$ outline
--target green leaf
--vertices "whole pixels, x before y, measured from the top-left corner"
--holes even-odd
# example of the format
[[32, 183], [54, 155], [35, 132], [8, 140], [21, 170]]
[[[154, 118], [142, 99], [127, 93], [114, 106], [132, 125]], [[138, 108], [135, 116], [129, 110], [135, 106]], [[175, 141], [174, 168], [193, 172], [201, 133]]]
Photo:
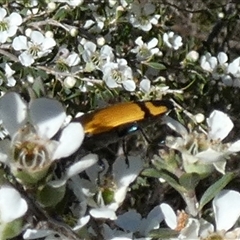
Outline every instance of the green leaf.
[[180, 233], [171, 229], [163, 228], [159, 228], [161, 229], [158, 229], [150, 231], [149, 237], [159, 239], [166, 239], [177, 238], [177, 237], [179, 234]]
[[41, 171], [28, 171], [24, 169], [25, 170], [18, 170], [13, 173], [16, 178], [20, 180], [23, 185], [28, 186], [33, 186], [38, 183], [38, 182], [46, 177], [48, 173], [49, 168], [47, 166], [46, 168], [42, 168]]
[[23, 229], [23, 222], [21, 217], [20, 219], [16, 219], [11, 222], [5, 223], [1, 223], [0, 239], [2, 240], [13, 239], [11, 238], [15, 237], [21, 233]]
[[178, 181], [167, 172], [163, 171], [159, 171], [155, 169], [146, 169], [141, 173], [145, 176], [157, 178], [162, 178], [177, 191], [181, 194], [187, 191], [186, 190], [186, 189], [179, 185]]
[[62, 20], [66, 17], [67, 13], [66, 9], [64, 8], [59, 8], [55, 14], [54, 17], [54, 19], [58, 21]]
[[142, 175], [149, 177], [159, 178], [163, 177], [161, 175], [161, 172], [158, 170], [153, 168], [150, 168], [143, 170]]
[[166, 68], [166, 66], [162, 64], [155, 62], [144, 62], [144, 64], [152, 68], [160, 70], [165, 70]]
[[[5, 73], [4, 74], [1, 70], [0, 73], [0, 80], [2, 80], [6, 82], [8, 81], [6, 76]], [[2, 83], [1, 82], [1, 84], [2, 84]]]
[[200, 203], [199, 210], [200, 210], [209, 202], [227, 185], [233, 178], [234, 180], [235, 174], [233, 173], [228, 173], [226, 174], [216, 182], [207, 189], [203, 195], [200, 201]]
[[64, 184], [65, 185], [56, 188], [49, 185], [44, 186], [44, 188], [39, 191], [38, 190], [37, 198], [40, 203], [46, 207], [53, 207], [57, 205], [64, 197], [66, 190], [66, 185]]
[[44, 84], [42, 80], [42, 78], [36, 78], [31, 88], [32, 88], [33, 91], [34, 89], [35, 94], [39, 97], [43, 95], [44, 95], [45, 91], [44, 88]]
[[186, 173], [182, 175], [179, 180], [180, 185], [182, 186], [186, 189], [194, 190], [197, 185], [201, 179], [202, 178], [198, 175], [200, 174], [194, 173]]

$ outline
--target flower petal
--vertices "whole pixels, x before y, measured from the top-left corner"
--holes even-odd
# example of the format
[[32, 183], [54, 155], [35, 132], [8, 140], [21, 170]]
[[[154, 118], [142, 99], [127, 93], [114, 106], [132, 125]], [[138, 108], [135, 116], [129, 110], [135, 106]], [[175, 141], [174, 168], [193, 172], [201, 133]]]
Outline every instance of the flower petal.
[[49, 230], [45, 230], [39, 229], [41, 230], [31, 229], [27, 229], [23, 236], [23, 239], [39, 239], [45, 237], [54, 233], [53, 231]]
[[3, 222], [7, 223], [12, 221], [23, 216], [26, 212], [28, 208], [27, 202], [22, 198], [18, 191], [17, 192], [14, 188], [7, 186], [3, 186], [0, 190], [0, 210], [1, 214], [0, 217]]
[[113, 165], [113, 175], [115, 176], [116, 184], [119, 186], [117, 187], [124, 186], [129, 186], [136, 178], [143, 168], [143, 159], [139, 158], [141, 157], [132, 156], [128, 156], [129, 164], [128, 166], [125, 161], [125, 157], [120, 156], [120, 157], [117, 158]]
[[233, 128], [233, 124], [231, 120], [228, 116], [228, 115], [220, 111], [216, 110], [215, 110], [209, 115], [211, 116], [207, 119], [207, 123], [210, 129], [208, 135], [210, 139], [215, 140], [223, 140], [229, 133], [232, 129]]
[[164, 116], [162, 120], [165, 121], [163, 122], [169, 126], [167, 127], [169, 127], [173, 130], [178, 133], [185, 139], [186, 139], [188, 135], [188, 131], [187, 130], [182, 124], [170, 117], [166, 115], [167, 116]]
[[125, 80], [127, 81], [123, 81], [123, 83], [122, 83], [124, 88], [128, 91], [134, 91], [136, 89], [136, 85], [134, 81], [132, 80]]
[[123, 214], [118, 216], [117, 221], [116, 219], [115, 224], [121, 228], [126, 232], [136, 232], [140, 230], [140, 226], [141, 220], [142, 219], [141, 215], [134, 210], [129, 210], [129, 211]]
[[7, 14], [7, 12], [4, 8], [0, 8], [0, 21], [2, 21]]
[[160, 205], [163, 215], [164, 215], [164, 219], [166, 223], [171, 229], [175, 229], [177, 226], [177, 217], [174, 211], [173, 210], [168, 204], [163, 203]]
[[66, 171], [66, 177], [69, 178], [70, 178], [75, 175], [86, 170], [88, 168], [96, 163], [97, 163], [98, 159], [98, 155], [94, 154], [89, 154], [85, 156], [84, 156], [81, 160], [71, 165]]
[[179, 236], [180, 239], [199, 239], [198, 236], [199, 236], [199, 232], [201, 225], [200, 221], [197, 219], [189, 218], [189, 219], [186, 226], [181, 230], [181, 234]]
[[156, 38], [154, 38], [148, 42], [148, 48], [151, 49], [155, 47], [155, 45], [156, 47], [158, 43], [158, 39]]
[[90, 215], [87, 215], [79, 219], [77, 225], [74, 226], [73, 231], [77, 232], [79, 230], [88, 223], [90, 219]]
[[[132, 240], [133, 238], [133, 233], [128, 233], [118, 230], [120, 231], [116, 231], [116, 229], [114, 229], [110, 228], [107, 224], [103, 223], [102, 228], [103, 228], [102, 231], [103, 237], [104, 239], [119, 240]], [[148, 239], [143, 238], [146, 240]], [[140, 240], [139, 237], [138, 239]]]
[[84, 171], [88, 168], [95, 164], [98, 160], [98, 156], [95, 154], [89, 154], [85, 156], [78, 162], [72, 164], [69, 168], [67, 168], [65, 175], [59, 180], [54, 180], [49, 182], [48, 184], [53, 187], [56, 188], [58, 188], [66, 184], [66, 181], [79, 173]]
[[232, 144], [231, 145], [228, 149], [228, 151], [233, 152], [239, 152], [240, 150], [240, 140], [237, 141]]
[[41, 32], [37, 31], [32, 31], [30, 37], [34, 44], [39, 45], [43, 43], [41, 42], [43, 42], [45, 38]]
[[45, 38], [42, 44], [42, 51], [44, 51], [44, 52], [48, 50], [49, 49], [53, 48], [56, 44], [55, 40], [53, 38], [47, 37], [49, 38]]
[[213, 208], [215, 215], [216, 224], [217, 230], [229, 230], [236, 222], [240, 215], [240, 203], [239, 205], [240, 199], [240, 193], [236, 191], [230, 190], [223, 190], [214, 198], [213, 203]]
[[194, 156], [201, 160], [201, 162], [206, 164], [210, 164], [214, 162], [221, 161], [219, 160], [224, 160], [224, 156], [225, 156], [223, 152], [218, 152], [210, 148], [209, 148], [204, 151], [198, 153]]
[[228, 57], [226, 53], [222, 52], [219, 52], [217, 57], [219, 62], [221, 65], [227, 62], [228, 61]]
[[21, 53], [18, 58], [19, 58], [20, 61], [22, 65], [27, 66], [27, 67], [32, 65], [34, 63], [34, 59], [32, 55], [27, 51], [25, 51]]
[[220, 160], [222, 161], [214, 162], [213, 165], [217, 171], [223, 174], [224, 176], [225, 172], [226, 164], [226, 160]]
[[21, 98], [19, 94], [12, 92], [5, 94], [0, 100], [0, 118], [3, 122], [4, 127], [7, 129], [11, 136], [18, 131], [18, 129], [24, 125], [26, 121], [27, 111], [27, 107], [25, 103]]
[[149, 213], [146, 219], [142, 219], [139, 230], [140, 232], [143, 236], [147, 236], [150, 231], [159, 227], [160, 223], [164, 220], [164, 216], [162, 212], [161, 206], [159, 205], [155, 207], [154, 207]]
[[150, 91], [151, 85], [151, 81], [147, 79], [143, 79], [140, 83], [139, 85], [142, 92], [143, 91], [144, 93], [148, 93]]
[[113, 220], [117, 219], [117, 217], [115, 211], [106, 207], [102, 207], [102, 208], [91, 209], [90, 212], [89, 212], [92, 217], [96, 218], [100, 218]]
[[38, 133], [41, 137], [46, 138], [50, 138], [54, 136], [63, 124], [65, 117], [66, 119], [66, 114], [62, 106], [58, 101], [50, 99], [44, 98], [34, 99], [30, 104], [30, 108], [29, 110], [30, 118]]
[[62, 130], [61, 135], [59, 139], [59, 143], [60, 143], [53, 156], [53, 159], [58, 159], [69, 156], [75, 152], [77, 150], [78, 150], [81, 145], [84, 138], [84, 132], [83, 128], [81, 124], [76, 122], [71, 122], [67, 127]]
[[24, 50], [28, 49], [27, 42], [27, 40], [26, 36], [21, 35], [21, 36], [16, 37], [13, 39], [12, 46], [14, 49], [15, 50], [17, 51]]
[[10, 14], [8, 19], [11, 25], [15, 25], [18, 26], [22, 24], [22, 19], [21, 15], [17, 14], [19, 13], [14, 12]]
[[141, 36], [139, 37], [135, 40], [135, 42], [136, 44], [140, 46], [141, 46], [145, 43], [142, 41], [142, 36]]
[[105, 78], [105, 82], [108, 87], [111, 88], [117, 88], [119, 86], [114, 79], [109, 76]]

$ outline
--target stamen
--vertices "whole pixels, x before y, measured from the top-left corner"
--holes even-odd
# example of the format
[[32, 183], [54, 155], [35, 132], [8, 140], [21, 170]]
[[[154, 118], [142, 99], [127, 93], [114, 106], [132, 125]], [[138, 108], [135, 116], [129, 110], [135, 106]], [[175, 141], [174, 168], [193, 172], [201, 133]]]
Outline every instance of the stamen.
[[33, 45], [29, 50], [29, 51], [31, 55], [36, 57], [38, 53], [40, 50], [40, 46], [36, 45]]
[[44, 146], [37, 144], [39, 143], [29, 142], [23, 142], [22, 144], [18, 143], [15, 145], [14, 154], [14, 160], [19, 163], [22, 168], [30, 169], [35, 170], [33, 169], [38, 169], [43, 167], [47, 164], [48, 160], [47, 155], [48, 157], [47, 151]]
[[1, 21], [0, 24], [0, 32], [6, 31], [8, 29], [8, 25], [7, 22], [3, 21]]

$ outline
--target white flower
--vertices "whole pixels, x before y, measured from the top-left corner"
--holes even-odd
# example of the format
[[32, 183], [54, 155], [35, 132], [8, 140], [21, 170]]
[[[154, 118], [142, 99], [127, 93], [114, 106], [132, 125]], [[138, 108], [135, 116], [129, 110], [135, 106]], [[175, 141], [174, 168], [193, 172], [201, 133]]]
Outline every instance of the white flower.
[[15, 86], [16, 82], [15, 78], [13, 76], [15, 72], [15, 71], [11, 69], [10, 65], [7, 63], [3, 63], [2, 66], [5, 71], [5, 76], [7, 80], [6, 86], [7, 85], [8, 87], [12, 87]]
[[227, 66], [227, 74], [230, 74], [225, 76], [227, 77], [221, 80], [227, 85], [236, 87], [240, 87], [240, 57], [239, 57], [235, 59]]
[[[91, 10], [93, 12], [92, 16], [94, 20], [94, 21], [91, 19], [85, 21], [85, 23], [83, 27], [92, 33], [100, 35], [104, 27], [106, 21], [106, 17], [102, 15], [97, 14], [96, 7], [96, 5], [94, 4], [88, 4], [88, 6]], [[109, 22], [109, 19], [108, 20]]]
[[151, 81], [148, 79], [145, 79], [141, 80], [141, 81], [139, 85], [141, 91], [145, 93], [149, 93], [151, 88]]
[[172, 49], [177, 50], [183, 45], [182, 41], [182, 37], [178, 35], [173, 32], [167, 32], [169, 33], [164, 33], [163, 36], [163, 40], [166, 45], [170, 48], [174, 48]]
[[102, 68], [103, 75], [103, 79], [108, 87], [110, 88], [114, 88], [121, 87], [121, 85], [128, 91], [134, 91], [136, 87], [136, 85], [134, 81], [133, 80], [132, 72], [131, 68], [127, 65], [127, 61], [124, 59], [117, 59], [117, 63], [111, 62], [106, 63]]
[[166, 223], [171, 229], [176, 231], [180, 233], [179, 234], [176, 238], [170, 238], [168, 239], [174, 240], [185, 239], [189, 239], [200, 240], [200, 235], [201, 237], [203, 232], [212, 232], [214, 229], [212, 225], [203, 219], [198, 219], [189, 217], [184, 211], [178, 211], [178, 214], [176, 215], [172, 208], [167, 204], [163, 202], [160, 206], [163, 216], [164, 214], [164, 219]]
[[18, 57], [21, 63], [25, 66], [30, 66], [34, 63], [35, 59], [37, 59], [41, 57], [46, 55], [52, 51], [52, 49], [56, 44], [55, 40], [53, 38], [49, 37], [44, 37], [42, 33], [38, 31], [32, 31], [30, 35], [30, 41], [27, 40], [27, 37], [22, 35], [14, 38], [12, 45], [13, 48], [17, 51], [23, 51]]
[[11, 37], [15, 35], [18, 28], [22, 23], [22, 18], [19, 14], [15, 12], [11, 13], [8, 17], [5, 17], [7, 13], [7, 12], [4, 8], [0, 8], [0, 41], [1, 43], [5, 43], [7, 41], [8, 37]]
[[[66, 114], [61, 104], [55, 100], [41, 98], [32, 100], [28, 106], [17, 93], [12, 92], [4, 95], [0, 100], [0, 118], [2, 121], [4, 126], [10, 134], [11, 140], [6, 139], [0, 142], [0, 151], [1, 161], [10, 166], [12, 172], [17, 178], [19, 173], [24, 172], [29, 175], [28, 181], [34, 181], [35, 173], [38, 175], [37, 179], [42, 177], [37, 174], [40, 172], [46, 172], [54, 160], [69, 156], [75, 152], [81, 145], [84, 136], [83, 129], [80, 123], [74, 122], [68, 124], [65, 128], [61, 129], [66, 118]], [[59, 132], [58, 137], [52, 138]]]
[[206, 150], [204, 150], [196, 154], [197, 159], [198, 158], [202, 160], [200, 161], [206, 164], [213, 163], [213, 164], [217, 170], [223, 173], [224, 173], [225, 166], [227, 157], [232, 154], [236, 152], [240, 151], [240, 140], [237, 141], [233, 143], [228, 143], [222, 144], [222, 140], [226, 138], [229, 133], [232, 129], [233, 128], [233, 124], [230, 118], [224, 113], [220, 111], [214, 110], [210, 115], [210, 116], [207, 120], [208, 128], [209, 126], [208, 139], [209, 143], [210, 143]]
[[231, 86], [240, 87], [238, 79], [235, 79], [239, 76], [240, 78], [240, 74], [236, 73], [238, 72], [238, 61], [233, 61], [232, 63], [228, 64], [228, 56], [223, 52], [219, 52], [217, 56], [217, 57], [212, 56], [211, 54], [207, 52], [204, 56], [202, 56], [200, 60], [200, 64], [203, 70], [204, 70], [211, 73], [213, 78], [217, 80], [221, 79], [222, 82], [227, 86]]
[[36, 15], [39, 11], [40, 10], [38, 6], [39, 2], [38, 0], [30, 0], [28, 4], [28, 6], [29, 6], [27, 11], [26, 14], [29, 15]]
[[193, 50], [189, 52], [188, 52], [186, 56], [186, 58], [188, 61], [195, 62], [199, 59], [199, 53], [197, 51]]
[[84, 50], [82, 54], [83, 59], [87, 64], [85, 69], [90, 72], [91, 71], [95, 70], [96, 68], [99, 69], [106, 63], [113, 60], [114, 58], [113, 52], [111, 47], [107, 45], [102, 46], [101, 50], [99, 52], [95, 43], [88, 41], [84, 43], [83, 44]]
[[[94, 25], [91, 29], [91, 32], [100, 33], [101, 33], [101, 32], [103, 29], [106, 21], [106, 17], [103, 15], [101, 15], [97, 14], [97, 11], [92, 9], [93, 11], [93, 16], [95, 20]], [[95, 6], [96, 8], [96, 5]]]
[[155, 54], [158, 54], [160, 52], [159, 48], [156, 47], [158, 43], [158, 42], [157, 38], [153, 38], [152, 40], [147, 43], [145, 43], [142, 41], [142, 37], [140, 35], [135, 41], [135, 42], [138, 46], [131, 50], [132, 52], [137, 54], [137, 57], [140, 61], [149, 59], [150, 58]]
[[202, 164], [213, 164], [216, 169], [222, 173], [224, 173], [226, 162], [228, 156], [237, 152], [240, 151], [240, 140], [233, 143], [222, 143], [222, 141], [229, 133], [233, 129], [233, 124], [229, 117], [224, 113], [220, 111], [214, 110], [210, 115], [210, 116], [207, 120], [209, 130], [208, 134], [195, 132], [189, 133], [186, 128], [176, 121], [166, 116], [168, 126], [180, 134], [183, 138], [167, 138], [166, 143], [169, 147], [179, 150], [182, 154], [182, 158], [184, 163], [185, 170], [191, 171], [187, 168], [192, 165], [190, 163], [195, 164], [198, 162]]
[[[68, 167], [64, 173], [61, 179], [48, 182], [47, 184], [53, 188], [59, 188], [66, 184], [67, 180], [71, 178], [70, 183], [70, 187], [78, 199], [79, 200], [79, 204], [77, 209], [73, 207], [78, 204], [74, 204], [70, 207], [71, 211], [75, 218], [78, 218], [77, 224], [73, 227], [73, 231], [78, 231], [89, 222], [90, 216], [86, 215], [86, 207], [84, 207], [85, 203], [85, 199], [82, 198], [82, 192], [81, 185], [78, 180], [79, 180], [78, 176], [75, 176], [94, 164], [98, 161], [97, 155], [89, 154], [77, 162]], [[62, 236], [59, 232], [55, 232], [51, 229], [39, 229], [41, 230], [33, 229], [27, 229], [23, 237], [25, 239], [39, 239], [45, 237], [50, 240], [56, 239], [62, 239], [67, 236]], [[60, 238], [54, 237], [54, 233], [55, 234], [60, 235]]]
[[172, 229], [179, 231], [179, 235], [177, 239], [194, 239], [198, 240], [203, 239], [212, 239], [214, 236], [214, 239], [239, 239], [240, 235], [240, 230], [236, 229], [229, 231], [234, 225], [240, 216], [240, 207], [239, 203], [240, 199], [240, 195], [238, 192], [231, 190], [223, 190], [215, 196], [212, 203], [215, 221], [216, 228], [210, 223], [203, 219], [186, 218], [185, 221], [186, 223], [184, 228], [178, 229], [178, 222], [180, 222], [172, 209], [169, 205], [165, 203], [161, 204], [161, 209], [165, 217], [165, 221], [168, 226]]
[[64, 49], [68, 52], [66, 53], [65, 53], [59, 56], [58, 60], [57, 58], [57, 63], [64, 64], [65, 64], [70, 67], [78, 65], [80, 62], [80, 58], [78, 54], [74, 52], [70, 52], [66, 49]]
[[[226, 72], [226, 69], [228, 65], [227, 60], [228, 62], [228, 58], [227, 55], [223, 52], [219, 52], [217, 56], [217, 58], [212, 56], [208, 51], [204, 56], [201, 57], [200, 62], [202, 69], [204, 69], [204, 70], [212, 73], [215, 79], [219, 79], [222, 75], [221, 76], [222, 72]], [[221, 70], [220, 75], [218, 72]]]
[[235, 77], [240, 77], [240, 57], [239, 57], [235, 59], [228, 65], [227, 70], [227, 72], [231, 74]]
[[76, 78], [69, 76], [65, 78], [63, 82], [64, 86], [69, 89], [74, 87], [77, 81]]
[[56, 63], [56, 67], [59, 71], [66, 72], [72, 72], [74, 66], [79, 69], [79, 66], [77, 66], [80, 62], [80, 58], [78, 54], [74, 52], [69, 52], [69, 51], [66, 47], [62, 46], [58, 52], [58, 53], [54, 59], [53, 61], [57, 62]]
[[66, 59], [66, 64], [71, 67], [74, 66], [78, 65], [80, 62], [80, 58], [78, 54], [74, 52], [71, 52]]
[[115, 224], [126, 232], [138, 233], [143, 237], [147, 237], [149, 233], [151, 230], [159, 228], [160, 223], [163, 221], [164, 217], [162, 213], [161, 208], [160, 206], [156, 206], [149, 212], [146, 218], [142, 218], [142, 216], [134, 210], [130, 210], [125, 213], [121, 215], [118, 215], [118, 217], [115, 221]]
[[78, 54], [74, 52], [70, 52], [65, 46], [61, 46], [57, 55], [54, 60], [58, 63], [56, 64], [65, 64], [70, 67], [78, 65], [80, 62], [80, 58]]
[[[81, 184], [81, 188], [83, 193], [87, 199], [87, 203], [92, 207], [89, 212], [92, 217], [97, 218], [102, 218], [114, 220], [118, 218], [117, 217], [115, 211], [117, 210], [124, 200], [129, 186], [136, 178], [142, 169], [143, 167], [143, 160], [139, 157], [128, 156], [129, 160], [129, 166], [125, 161], [125, 157], [121, 157], [117, 158], [112, 167], [112, 177], [106, 176], [107, 171], [109, 166], [105, 160], [104, 172], [97, 164], [87, 169], [86, 168], [86, 173], [89, 179], [90, 180], [79, 179], [78, 184]], [[80, 200], [82, 200], [83, 196], [80, 196]], [[99, 182], [98, 186], [95, 182]], [[106, 200], [106, 192], [108, 196]]]
[[160, 15], [159, 14], [155, 14], [156, 10], [156, 8], [154, 4], [150, 3], [145, 3], [142, 5], [139, 3], [132, 3], [131, 7], [131, 11], [132, 13], [130, 16], [130, 23], [135, 27], [140, 29], [144, 31], [149, 31], [152, 29], [152, 25], [156, 25], [157, 24], [160, 17]]

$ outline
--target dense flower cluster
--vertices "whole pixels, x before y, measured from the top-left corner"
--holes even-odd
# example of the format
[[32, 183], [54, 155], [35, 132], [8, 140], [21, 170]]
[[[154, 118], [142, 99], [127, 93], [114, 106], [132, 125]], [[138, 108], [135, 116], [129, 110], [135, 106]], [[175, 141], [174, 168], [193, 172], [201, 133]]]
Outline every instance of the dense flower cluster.
[[[236, 29], [239, 20], [237, 3], [226, 4], [203, 1], [194, 5], [186, 1], [182, 2], [114, 0], [101, 1], [67, 0], [39, 1], [18, 1], [3, 1], [0, 10], [0, 52], [1, 56], [0, 71], [0, 220], [0, 239], [6, 240], [14, 238], [29, 239], [105, 239], [109, 240], [144, 239], [239, 239], [240, 196], [238, 183], [240, 142], [239, 137], [239, 114], [240, 60]], [[133, 109], [103, 114], [103, 127], [107, 121], [107, 135], [87, 134], [86, 123], [92, 120], [95, 129], [100, 127], [95, 121], [94, 109], [123, 101], [149, 101], [147, 105], [137, 103]], [[166, 99], [171, 101], [176, 109], [166, 114], [165, 105], [156, 106], [152, 100]], [[87, 115], [86, 121], [79, 122], [75, 116], [91, 110], [93, 114]], [[153, 117], [159, 110], [166, 115], [157, 118]], [[92, 141], [96, 147], [85, 148], [86, 144]], [[125, 124], [125, 117], [132, 119], [132, 124]], [[136, 136], [131, 132], [132, 128], [139, 130]], [[112, 119], [113, 114], [120, 117], [118, 121]], [[231, 180], [228, 189], [224, 189]]]

